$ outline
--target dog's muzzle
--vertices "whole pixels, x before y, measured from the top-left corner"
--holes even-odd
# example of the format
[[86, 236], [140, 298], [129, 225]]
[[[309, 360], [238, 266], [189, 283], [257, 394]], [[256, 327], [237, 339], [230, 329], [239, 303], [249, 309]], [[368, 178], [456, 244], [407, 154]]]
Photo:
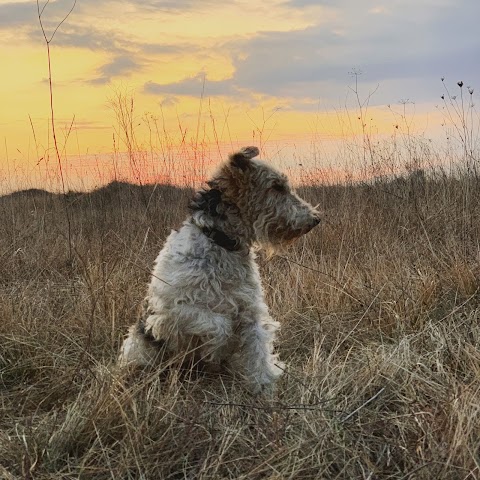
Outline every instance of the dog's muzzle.
[[312, 221], [312, 228], [318, 225], [321, 221], [321, 215], [318, 213], [319, 214], [315, 214]]
[[305, 231], [301, 233], [306, 233], [308, 232], [318, 225], [321, 221], [321, 215], [319, 214], [314, 214], [311, 220], [305, 229]]

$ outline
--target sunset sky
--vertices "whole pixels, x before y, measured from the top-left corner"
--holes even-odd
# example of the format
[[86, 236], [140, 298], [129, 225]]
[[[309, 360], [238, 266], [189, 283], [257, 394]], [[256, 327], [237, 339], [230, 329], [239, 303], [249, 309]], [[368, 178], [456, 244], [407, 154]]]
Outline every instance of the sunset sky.
[[[328, 152], [328, 144], [359, 129], [345, 114], [345, 105], [355, 113], [354, 77], [351, 73], [356, 71], [362, 101], [372, 92], [368, 117], [377, 134], [390, 135], [399, 120], [395, 113], [404, 111], [400, 101], [406, 101], [412, 130], [438, 136], [444, 117], [441, 95], [445, 93], [440, 77], [453, 95], [458, 94], [457, 80], [480, 91], [480, 2], [476, 0], [284, 0], [277, 1], [155, 0], [131, 1], [79, 0], [51, 42], [55, 116], [62, 155], [76, 157], [82, 169], [95, 157], [98, 166], [114, 150], [126, 151], [112, 103], [120, 95], [134, 98], [134, 120], [138, 144], [153, 152], [185, 142], [192, 153], [202, 145], [222, 152], [246, 143], [258, 143], [273, 157], [298, 153], [308, 163], [308, 146], [317, 141]], [[1, 88], [0, 129], [2, 144], [0, 151], [0, 172], [5, 183], [15, 170], [26, 178], [42, 165], [42, 158], [53, 155], [49, 130], [48, 66], [44, 39], [39, 26], [36, 2], [0, 0], [0, 82]], [[50, 2], [41, 14], [48, 38], [73, 4], [69, 0]], [[152, 129], [159, 128], [152, 141]]]

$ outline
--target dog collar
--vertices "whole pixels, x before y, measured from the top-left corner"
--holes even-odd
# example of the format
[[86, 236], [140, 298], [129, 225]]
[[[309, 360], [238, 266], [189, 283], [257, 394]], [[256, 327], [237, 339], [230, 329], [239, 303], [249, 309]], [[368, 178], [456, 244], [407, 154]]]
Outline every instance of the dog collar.
[[215, 228], [210, 228], [204, 227], [200, 230], [208, 237], [212, 239], [214, 243], [229, 251], [237, 251], [241, 249], [241, 243], [237, 240], [230, 237], [224, 232], [220, 230]]

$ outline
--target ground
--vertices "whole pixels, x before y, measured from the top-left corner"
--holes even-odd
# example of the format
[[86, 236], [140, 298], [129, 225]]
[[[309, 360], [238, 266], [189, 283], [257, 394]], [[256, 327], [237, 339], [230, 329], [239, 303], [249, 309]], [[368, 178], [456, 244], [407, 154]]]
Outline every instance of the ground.
[[179, 369], [152, 370], [116, 375], [112, 367], [124, 334], [135, 318], [144, 295], [152, 263], [168, 232], [184, 220], [189, 191], [166, 187], [137, 187], [118, 183], [89, 194], [72, 194], [65, 198], [35, 190], [0, 198], [0, 399], [0, 478], [49, 479], [53, 478], [234, 479], [474, 479], [480, 477], [480, 252], [479, 184], [475, 176], [413, 176], [358, 185], [303, 188], [301, 195], [324, 210], [326, 221], [280, 256], [260, 257], [262, 279], [271, 313], [282, 325], [277, 348], [288, 367], [272, 397], [254, 397], [238, 382], [226, 375]]

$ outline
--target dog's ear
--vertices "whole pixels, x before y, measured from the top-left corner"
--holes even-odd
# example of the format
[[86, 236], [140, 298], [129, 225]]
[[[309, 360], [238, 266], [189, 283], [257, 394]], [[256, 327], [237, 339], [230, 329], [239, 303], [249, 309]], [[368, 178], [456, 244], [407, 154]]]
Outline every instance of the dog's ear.
[[220, 190], [216, 189], [211, 189], [209, 190], [203, 190], [196, 192], [192, 200], [189, 205], [190, 211], [203, 211], [209, 215], [213, 217], [219, 216], [219, 211], [218, 213], [217, 208], [222, 201], [222, 194]]
[[254, 146], [249, 146], [243, 148], [239, 151], [230, 155], [229, 157], [231, 165], [245, 171], [249, 167], [251, 159], [259, 155], [259, 149]]

